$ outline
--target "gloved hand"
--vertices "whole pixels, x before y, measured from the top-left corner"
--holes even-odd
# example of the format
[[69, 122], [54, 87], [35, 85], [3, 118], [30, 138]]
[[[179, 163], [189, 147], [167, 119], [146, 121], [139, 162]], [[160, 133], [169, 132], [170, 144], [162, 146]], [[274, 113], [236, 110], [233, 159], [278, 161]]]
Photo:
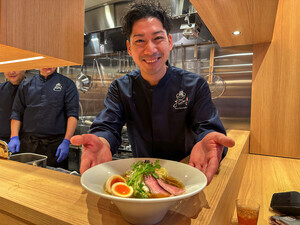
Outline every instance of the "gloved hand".
[[8, 144], [9, 151], [11, 151], [13, 153], [19, 152], [20, 147], [20, 143], [19, 136], [13, 136], [15, 137], [11, 137], [10, 142]]
[[60, 145], [59, 146], [56, 153], [56, 156], [59, 156], [57, 160], [58, 163], [62, 162], [63, 160], [67, 158], [69, 152], [69, 148], [70, 142], [68, 139], [64, 139]]

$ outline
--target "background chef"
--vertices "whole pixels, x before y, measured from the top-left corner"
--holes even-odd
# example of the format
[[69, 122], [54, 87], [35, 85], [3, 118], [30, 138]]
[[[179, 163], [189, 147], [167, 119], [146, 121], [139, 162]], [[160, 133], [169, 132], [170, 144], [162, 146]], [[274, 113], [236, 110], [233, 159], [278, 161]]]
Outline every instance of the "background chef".
[[10, 127], [11, 123], [10, 119], [12, 110], [13, 102], [18, 89], [18, 87], [21, 82], [25, 77], [25, 71], [12, 71], [8, 72], [4, 72], [4, 75], [7, 80], [6, 82], [2, 83], [0, 83], [0, 117], [1, 124], [0, 129], [0, 140], [7, 142], [5, 143], [9, 143], [11, 131]]
[[40, 73], [26, 80], [20, 86], [17, 93], [13, 107], [11, 119], [11, 140], [9, 144], [9, 148], [11, 152], [32, 152], [48, 156], [47, 163], [48, 166], [57, 167], [68, 169], [68, 161], [67, 159], [69, 151], [70, 140], [76, 128], [78, 118], [79, 100], [79, 95], [76, 86], [72, 80], [58, 73], [55, 68], [44, 68], [40, 69]]

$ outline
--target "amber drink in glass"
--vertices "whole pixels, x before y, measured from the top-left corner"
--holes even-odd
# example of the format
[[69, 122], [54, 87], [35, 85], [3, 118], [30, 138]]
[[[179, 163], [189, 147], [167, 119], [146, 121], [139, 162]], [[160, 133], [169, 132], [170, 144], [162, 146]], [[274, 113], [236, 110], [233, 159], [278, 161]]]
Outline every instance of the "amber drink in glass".
[[238, 225], [257, 225], [258, 218], [260, 205], [256, 202], [252, 200], [243, 199], [239, 199], [237, 200], [236, 201], [237, 215], [238, 221]]

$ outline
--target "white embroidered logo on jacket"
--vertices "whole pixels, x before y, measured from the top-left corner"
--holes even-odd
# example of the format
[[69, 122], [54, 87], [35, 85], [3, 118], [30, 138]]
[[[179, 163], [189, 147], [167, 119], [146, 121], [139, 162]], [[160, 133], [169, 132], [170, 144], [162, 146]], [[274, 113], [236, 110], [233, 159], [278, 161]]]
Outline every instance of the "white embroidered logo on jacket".
[[53, 89], [55, 91], [61, 91], [62, 89], [62, 85], [59, 83], [57, 83]]
[[187, 96], [186, 98], [186, 93], [183, 90], [179, 91], [176, 95], [176, 99], [174, 104], [173, 105], [174, 109], [185, 109], [187, 108], [188, 98]]

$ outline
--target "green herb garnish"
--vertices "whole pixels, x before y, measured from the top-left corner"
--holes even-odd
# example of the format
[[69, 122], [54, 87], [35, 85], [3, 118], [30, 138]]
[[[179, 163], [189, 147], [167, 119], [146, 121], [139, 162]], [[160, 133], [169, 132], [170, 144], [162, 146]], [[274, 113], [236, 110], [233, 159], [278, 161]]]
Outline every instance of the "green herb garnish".
[[149, 176], [147, 175], [152, 175], [157, 179], [159, 178], [157, 174], [155, 173], [155, 169], [160, 169], [161, 167], [159, 163], [159, 160], [155, 160], [154, 165], [148, 160], [143, 161], [145, 162], [140, 161], [131, 165], [132, 171], [131, 169], [131, 174], [128, 175], [129, 179], [127, 182], [128, 185], [133, 187], [134, 191], [133, 196], [139, 198], [148, 198], [148, 196], [147, 192], [143, 189], [144, 185], [144, 175]]

